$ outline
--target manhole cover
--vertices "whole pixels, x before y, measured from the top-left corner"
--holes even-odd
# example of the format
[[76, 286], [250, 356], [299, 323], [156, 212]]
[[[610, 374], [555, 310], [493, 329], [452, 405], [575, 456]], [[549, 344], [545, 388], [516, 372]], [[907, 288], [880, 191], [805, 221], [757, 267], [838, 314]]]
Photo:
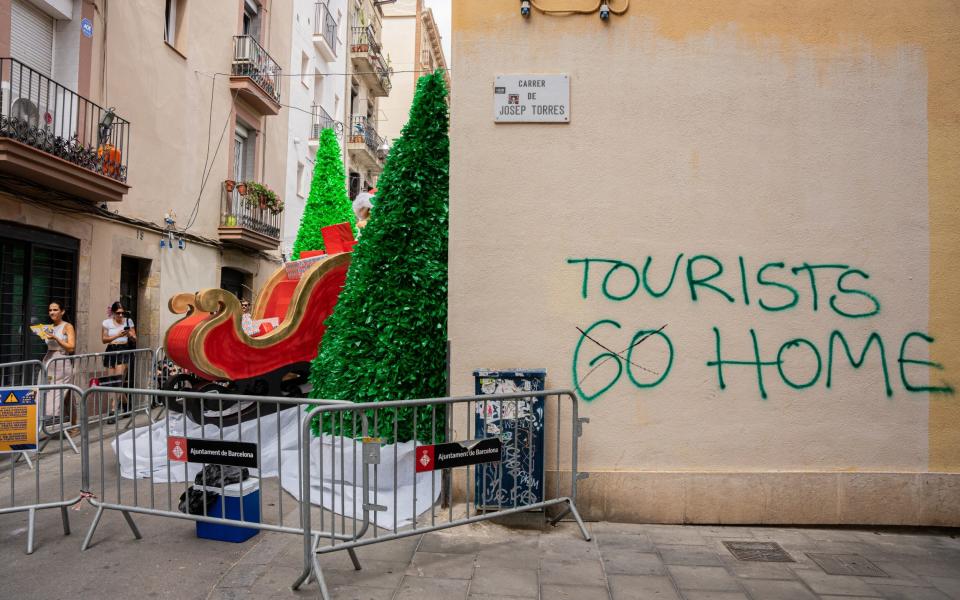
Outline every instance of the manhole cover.
[[823, 554], [807, 553], [808, 557], [818, 564], [825, 573], [832, 575], [846, 575], [872, 577], [890, 577], [864, 557], [854, 554]]
[[791, 556], [778, 544], [774, 542], [725, 541], [722, 541], [723, 545], [740, 561], [766, 562], [794, 562]]

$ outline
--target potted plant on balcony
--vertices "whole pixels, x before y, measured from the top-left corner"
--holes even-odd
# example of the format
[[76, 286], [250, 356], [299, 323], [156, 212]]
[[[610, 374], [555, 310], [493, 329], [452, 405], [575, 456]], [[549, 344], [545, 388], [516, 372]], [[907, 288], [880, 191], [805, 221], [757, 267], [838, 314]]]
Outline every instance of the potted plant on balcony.
[[283, 211], [284, 205], [275, 192], [268, 187], [258, 182], [246, 182], [246, 194], [245, 196], [248, 206], [264, 209], [268, 209], [273, 214], [277, 214]]
[[363, 53], [368, 52], [369, 47], [368, 40], [369, 33], [367, 17], [365, 13], [361, 11], [357, 14], [358, 21], [358, 25], [362, 31], [362, 35], [358, 38], [353, 39], [355, 43], [351, 45], [351, 51], [354, 52]]
[[237, 183], [233, 180], [229, 180], [229, 179], [224, 181], [224, 187], [226, 192], [228, 193], [232, 193]]

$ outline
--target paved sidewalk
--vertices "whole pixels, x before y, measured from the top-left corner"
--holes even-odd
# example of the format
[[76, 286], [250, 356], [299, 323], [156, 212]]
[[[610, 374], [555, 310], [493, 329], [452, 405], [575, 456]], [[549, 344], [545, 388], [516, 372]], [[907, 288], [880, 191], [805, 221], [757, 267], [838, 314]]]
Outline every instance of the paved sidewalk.
[[[362, 571], [354, 571], [345, 551], [319, 557], [334, 600], [450, 600], [454, 599], [635, 600], [795, 600], [871, 598], [910, 600], [960, 600], [960, 531], [678, 526], [589, 523], [593, 539], [585, 542], [572, 522], [540, 531], [507, 528], [490, 522], [359, 548]], [[318, 597], [316, 582], [297, 592], [288, 589], [302, 567], [302, 538], [264, 532], [242, 545], [195, 539], [190, 522], [136, 516], [144, 540], [134, 540], [117, 512], [106, 515], [90, 550], [79, 553], [81, 538], [94, 513], [85, 503], [70, 514], [74, 535], [62, 535], [58, 510], [38, 514], [37, 548], [33, 556], [24, 555], [26, 515], [0, 515], [0, 598], [132, 598], [225, 599]], [[722, 541], [777, 542], [795, 562], [749, 562], [736, 560]], [[875, 576], [829, 575], [813, 558], [830, 567], [831, 558], [849, 568], [876, 568]]]

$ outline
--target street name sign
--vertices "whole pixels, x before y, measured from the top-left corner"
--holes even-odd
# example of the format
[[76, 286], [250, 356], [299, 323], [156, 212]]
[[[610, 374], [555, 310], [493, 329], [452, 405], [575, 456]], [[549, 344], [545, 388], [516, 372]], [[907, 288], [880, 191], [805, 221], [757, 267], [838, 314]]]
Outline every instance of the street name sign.
[[494, 119], [497, 123], [520, 122], [549, 123], [566, 123], [570, 121], [570, 81], [568, 75], [496, 75], [494, 87]]

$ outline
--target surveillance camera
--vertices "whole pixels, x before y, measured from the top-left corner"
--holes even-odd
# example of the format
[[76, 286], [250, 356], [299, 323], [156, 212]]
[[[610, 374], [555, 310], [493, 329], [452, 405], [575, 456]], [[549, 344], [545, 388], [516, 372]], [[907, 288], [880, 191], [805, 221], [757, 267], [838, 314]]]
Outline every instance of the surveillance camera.
[[520, 13], [521, 11], [521, 16], [525, 17], [529, 17], [531, 10], [530, 0], [521, 0], [521, 6]]
[[599, 9], [599, 13], [601, 20], [605, 20], [609, 19], [610, 14], [610, 10], [609, 5], [604, 2], [601, 5]]

